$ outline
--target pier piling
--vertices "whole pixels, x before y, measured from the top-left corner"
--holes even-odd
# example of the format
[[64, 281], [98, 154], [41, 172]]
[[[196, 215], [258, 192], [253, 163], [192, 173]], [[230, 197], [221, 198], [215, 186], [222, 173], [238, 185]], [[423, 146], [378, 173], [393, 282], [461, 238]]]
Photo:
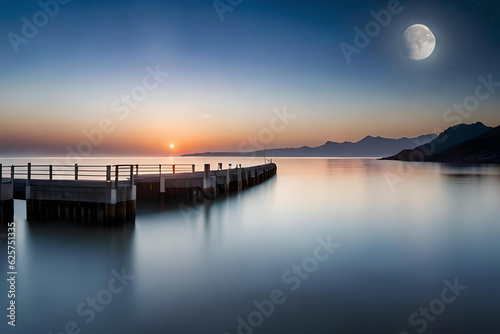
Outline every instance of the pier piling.
[[8, 175], [9, 177], [4, 178], [4, 170], [2, 164], [0, 164], [0, 227], [14, 221], [14, 204], [13, 187], [14, 183], [13, 181], [12, 168], [11, 171], [11, 175]]

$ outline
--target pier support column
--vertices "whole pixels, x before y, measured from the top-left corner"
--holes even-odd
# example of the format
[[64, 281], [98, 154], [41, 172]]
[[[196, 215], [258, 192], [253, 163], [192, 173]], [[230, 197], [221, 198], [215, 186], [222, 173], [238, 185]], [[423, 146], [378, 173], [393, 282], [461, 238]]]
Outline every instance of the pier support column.
[[226, 171], [225, 189], [225, 193], [228, 194], [230, 190], [230, 171], [228, 168]]
[[242, 179], [242, 171], [240, 167], [237, 171], [237, 187], [238, 191], [242, 189], [243, 187], [242, 182], [243, 184]]
[[12, 200], [6, 200], [4, 201], [0, 201], [0, 226], [6, 225], [14, 221], [14, 201]]
[[249, 188], [248, 187], [248, 172], [243, 169], [242, 172], [242, 185], [243, 189]]
[[204, 167], [203, 189], [204, 194], [208, 197], [211, 198], [216, 198], [217, 192], [217, 182], [216, 176], [210, 176], [210, 164], [205, 164]]
[[5, 180], [2, 180], [1, 175], [2, 177], [1, 164], [0, 167], [0, 226], [13, 222], [14, 218], [13, 183], [13, 178]]

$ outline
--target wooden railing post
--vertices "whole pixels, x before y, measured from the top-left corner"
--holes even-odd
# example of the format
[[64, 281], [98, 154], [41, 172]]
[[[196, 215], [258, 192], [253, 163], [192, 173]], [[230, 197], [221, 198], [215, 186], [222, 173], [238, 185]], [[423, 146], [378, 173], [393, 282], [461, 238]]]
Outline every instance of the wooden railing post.
[[53, 167], [51, 164], [49, 167], [49, 179], [52, 180], [53, 180]]
[[204, 167], [204, 179], [208, 180], [208, 179], [210, 175], [210, 164], [205, 164]]
[[75, 177], [76, 182], [78, 179], [78, 164], [75, 164], [75, 171], [74, 169]]
[[117, 164], [115, 167], [115, 186], [116, 190], [118, 188], [119, 176], [119, 167]]
[[192, 171], [194, 174], [195, 170], [195, 164], [193, 164], [192, 167]]
[[107, 165], [106, 168], [106, 180], [107, 182], [111, 182], [111, 165]]
[[13, 164], [11, 167], [11, 177], [12, 181], [14, 181], [15, 175], [15, 167]]
[[1, 184], [3, 176], [3, 172], [2, 165], [0, 162], [0, 184]]
[[28, 163], [27, 170], [27, 184], [28, 186], [31, 185], [31, 163]]
[[212, 177], [210, 177], [210, 164], [205, 164], [204, 167], [203, 189], [203, 191], [211, 196], [210, 198], [215, 198], [217, 194], [217, 185], [216, 176]]
[[135, 165], [136, 169], [136, 176], [140, 175], [139, 174], [139, 164], [137, 164]]
[[134, 185], [134, 166], [132, 165], [130, 165], [130, 187], [132, 188]]
[[173, 174], [175, 174], [175, 165], [176, 164], [172, 165]]
[[160, 177], [162, 173], [162, 166], [163, 165], [159, 164], [159, 173]]

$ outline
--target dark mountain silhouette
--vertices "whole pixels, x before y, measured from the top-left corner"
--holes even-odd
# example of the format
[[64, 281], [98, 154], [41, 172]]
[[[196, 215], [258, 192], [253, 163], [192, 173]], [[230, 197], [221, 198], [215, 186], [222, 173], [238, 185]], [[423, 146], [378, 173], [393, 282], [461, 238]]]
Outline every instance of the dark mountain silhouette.
[[427, 157], [425, 161], [455, 163], [500, 163], [500, 126], [482, 135], [457, 145], [449, 149], [434, 155]]
[[441, 153], [476, 137], [484, 134], [493, 129], [493, 128], [486, 126], [482, 123], [478, 122], [473, 124], [460, 124], [449, 128], [442, 133], [436, 138], [430, 142], [413, 149], [406, 149], [395, 155], [382, 159], [385, 160], [417, 161], [427, 161], [429, 157]]
[[379, 137], [368, 136], [357, 142], [346, 142], [340, 143], [328, 141], [323, 145], [316, 147], [310, 147], [306, 146], [298, 148], [286, 148], [263, 150], [251, 152], [210, 152], [182, 155], [185, 156], [222, 156], [269, 157], [380, 157], [394, 154], [404, 149], [412, 149], [418, 146], [429, 142], [437, 137], [434, 133], [413, 138], [392, 139]]

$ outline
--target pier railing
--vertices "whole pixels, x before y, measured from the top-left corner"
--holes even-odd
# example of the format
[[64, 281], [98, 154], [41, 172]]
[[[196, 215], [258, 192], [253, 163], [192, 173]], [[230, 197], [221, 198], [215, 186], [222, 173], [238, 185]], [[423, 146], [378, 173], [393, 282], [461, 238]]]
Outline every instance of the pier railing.
[[14, 179], [14, 175], [13, 168], [8, 168], [10, 169], [5, 168], [1, 163], [0, 166], [0, 184], [5, 183], [10, 183]]
[[29, 163], [25, 165], [2, 166], [0, 163], [0, 179], [4, 182], [9, 182], [13, 179], [40, 180], [48, 180], [101, 181], [116, 182], [127, 181], [133, 184], [133, 180], [135, 176], [144, 175], [159, 175], [181, 173], [190, 173], [195, 172], [195, 164], [169, 164], [147, 165], [132, 164], [128, 165], [81, 165], [77, 164], [73, 165], [37, 165]]
[[136, 164], [134, 167], [134, 172], [136, 176], [143, 175], [161, 175], [166, 174], [187, 173], [195, 173], [195, 164], [158, 164], [140, 165]]

